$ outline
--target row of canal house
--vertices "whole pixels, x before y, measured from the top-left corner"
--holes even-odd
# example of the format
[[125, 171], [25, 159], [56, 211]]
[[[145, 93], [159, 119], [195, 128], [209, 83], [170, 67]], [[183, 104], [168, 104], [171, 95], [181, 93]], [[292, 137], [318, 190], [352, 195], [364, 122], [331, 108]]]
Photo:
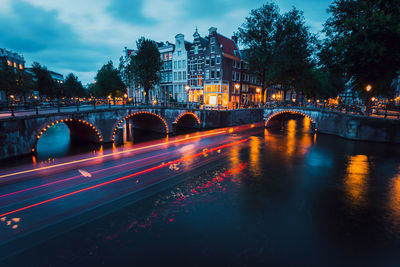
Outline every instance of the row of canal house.
[[[256, 76], [251, 74], [248, 70], [248, 66], [245, 59], [245, 52], [239, 50], [236, 37], [228, 38], [218, 33], [216, 28], [211, 27], [207, 37], [201, 37], [197, 29], [193, 35], [193, 42], [186, 41], [183, 34], [179, 34], [175, 36], [175, 44], [169, 43], [157, 43], [163, 63], [160, 73], [160, 84], [155, 87], [150, 94], [150, 98], [157, 102], [174, 101], [182, 103], [189, 102], [212, 107], [222, 107], [257, 106], [261, 101], [261, 87], [257, 81]], [[131, 85], [128, 89], [128, 96], [143, 99], [143, 92], [141, 88]], [[127, 60], [133, 51], [125, 49]]]

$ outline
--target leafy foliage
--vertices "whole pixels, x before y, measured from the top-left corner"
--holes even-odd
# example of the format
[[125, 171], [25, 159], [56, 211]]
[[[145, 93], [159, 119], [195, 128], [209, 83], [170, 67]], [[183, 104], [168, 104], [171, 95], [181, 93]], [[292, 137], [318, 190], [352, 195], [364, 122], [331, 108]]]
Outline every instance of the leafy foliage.
[[98, 72], [95, 78], [96, 82], [94, 86], [95, 87], [91, 89], [91, 93], [95, 96], [100, 97], [106, 97], [110, 95], [113, 97], [122, 97], [125, 92], [125, 85], [122, 80], [118, 69], [114, 68], [112, 61], [109, 61], [107, 64], [103, 65], [101, 69]]
[[383, 0], [335, 0], [330, 6], [328, 11], [331, 15], [325, 25], [324, 31], [327, 37], [323, 45], [321, 56], [322, 61], [324, 65], [338, 73], [342, 73], [352, 85], [354, 89], [363, 94], [367, 85], [372, 85], [375, 94], [389, 96], [393, 93], [392, 81], [399, 75], [400, 65], [400, 0], [393, 0], [389, 1]]
[[251, 11], [250, 16], [246, 18], [246, 22], [238, 30], [237, 34], [242, 44], [246, 46], [248, 55], [248, 61], [250, 69], [253, 73], [257, 74], [263, 85], [263, 94], [268, 86], [275, 85], [280, 85], [285, 92], [285, 98], [287, 89], [294, 89], [300, 91], [309, 90], [309, 84], [315, 76], [313, 74], [313, 69], [315, 65], [314, 56], [317, 45], [317, 40], [315, 36], [310, 33], [309, 28], [305, 26], [305, 22], [303, 13], [295, 8], [281, 16], [279, 9], [272, 1], [257, 9]]
[[66, 76], [66, 77], [64, 85], [64, 95], [70, 97], [83, 97], [87, 96], [87, 93], [83, 87], [81, 82], [79, 81], [77, 76], [76, 76], [72, 73], [71, 73]]
[[32, 71], [35, 75], [37, 80], [36, 85], [36, 90], [42, 95], [44, 95], [48, 97], [54, 97], [58, 95], [60, 93], [55, 89], [59, 89], [56, 85], [50, 74], [50, 73], [45, 66], [41, 66], [38, 62], [34, 62], [32, 65]]
[[162, 64], [159, 51], [156, 43], [152, 40], [141, 37], [137, 42], [137, 52], [131, 56], [130, 61], [126, 67], [126, 77], [138, 85], [143, 87], [145, 92], [146, 103], [149, 103], [149, 92], [153, 87], [153, 85], [157, 84], [160, 79], [159, 74]]

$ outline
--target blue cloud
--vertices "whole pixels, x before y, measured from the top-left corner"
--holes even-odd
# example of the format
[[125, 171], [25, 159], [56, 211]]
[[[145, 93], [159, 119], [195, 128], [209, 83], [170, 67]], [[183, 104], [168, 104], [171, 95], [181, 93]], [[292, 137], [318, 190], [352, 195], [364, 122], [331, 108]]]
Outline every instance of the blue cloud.
[[100, 44], [90, 44], [83, 42], [77, 34], [73, 32], [70, 26], [58, 19], [58, 13], [55, 11], [48, 11], [17, 0], [13, 0], [10, 13], [0, 17], [0, 37], [0, 46], [20, 53], [25, 56], [28, 62], [37, 61], [53, 70], [72, 69], [78, 72], [85, 72], [92, 71], [101, 63], [98, 61], [106, 61], [103, 56], [111, 53], [111, 48]]
[[157, 22], [154, 20], [146, 17], [142, 14], [141, 9], [143, 6], [143, 0], [134, 0], [130, 1], [120, 0], [113, 0], [110, 4], [108, 8], [109, 13], [116, 19], [133, 25], [147, 25], [154, 24]]

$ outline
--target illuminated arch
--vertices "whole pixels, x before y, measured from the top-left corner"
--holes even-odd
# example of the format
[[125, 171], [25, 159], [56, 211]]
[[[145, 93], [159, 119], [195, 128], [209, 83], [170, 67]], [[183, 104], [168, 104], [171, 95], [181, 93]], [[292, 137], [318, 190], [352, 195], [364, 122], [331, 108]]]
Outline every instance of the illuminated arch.
[[309, 116], [301, 112], [294, 110], [285, 110], [283, 111], [282, 111], [274, 113], [268, 117], [267, 122], [266, 120], [265, 127], [269, 126], [268, 125], [270, 120], [279, 115], [284, 114], [297, 114], [306, 117], [311, 120], [312, 123], [315, 123], [315, 121]]
[[59, 123], [66, 123], [69, 128], [68, 123], [73, 122], [78, 123], [81, 125], [87, 126], [90, 130], [91, 128], [93, 132], [96, 135], [98, 143], [103, 143], [103, 139], [102, 135], [98, 129], [91, 123], [85, 120], [78, 119], [66, 118], [67, 119], [63, 119], [55, 121], [49, 123], [45, 126], [36, 134], [35, 139], [34, 145], [32, 149], [32, 152], [34, 152], [36, 148], [37, 143], [41, 136], [51, 127]]
[[165, 130], [168, 135], [169, 131], [169, 128], [167, 123], [160, 115], [150, 112], [144, 111], [140, 111], [128, 115], [123, 118], [120, 120], [118, 122], [115, 126], [113, 131], [112, 138], [113, 143], [115, 140], [116, 131], [117, 129], [124, 121], [137, 115], [144, 114], [155, 116], [157, 118], [164, 124]]
[[176, 119], [174, 123], [177, 124], [182, 117], [186, 115], [190, 115], [190, 116], [194, 117], [198, 125], [199, 123], [200, 125], [200, 120], [198, 116], [195, 113], [191, 112], [187, 111], [189, 112], [184, 112], [179, 115]]

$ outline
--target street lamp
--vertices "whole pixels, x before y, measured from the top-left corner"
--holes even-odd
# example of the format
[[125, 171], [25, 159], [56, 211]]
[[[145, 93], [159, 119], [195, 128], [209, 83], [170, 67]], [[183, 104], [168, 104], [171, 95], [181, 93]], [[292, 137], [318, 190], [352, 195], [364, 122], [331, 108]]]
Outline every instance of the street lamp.
[[189, 93], [188, 93], [190, 89], [190, 87], [191, 86], [187, 85], [186, 84], [185, 89], [187, 93], [187, 99], [186, 97], [187, 101], [187, 105], [188, 107], [189, 97]]
[[366, 87], [366, 91], [369, 92], [372, 90], [372, 86], [371, 85], [367, 85]]

